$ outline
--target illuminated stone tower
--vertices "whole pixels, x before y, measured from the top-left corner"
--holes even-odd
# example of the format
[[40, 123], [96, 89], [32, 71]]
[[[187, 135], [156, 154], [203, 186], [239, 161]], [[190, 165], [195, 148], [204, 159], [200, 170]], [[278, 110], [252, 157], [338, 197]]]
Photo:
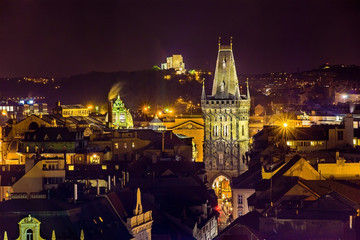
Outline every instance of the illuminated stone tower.
[[112, 119], [113, 117], [112, 124], [113, 128], [117, 129], [126, 128], [132, 128], [133, 126], [133, 120], [131, 115], [128, 109], [126, 109], [124, 104], [119, 95], [118, 96], [113, 105], [112, 112]]
[[204, 84], [202, 92], [201, 103], [203, 112], [204, 122], [204, 160], [209, 183], [212, 183], [216, 177], [223, 175], [228, 178], [235, 177], [247, 170], [248, 164], [247, 154], [249, 143], [249, 123], [250, 97], [248, 85], [246, 95], [241, 95], [239, 87], [234, 58], [232, 50], [232, 39], [230, 39], [230, 45], [221, 45], [219, 40], [219, 46], [212, 91], [212, 95], [206, 95]]

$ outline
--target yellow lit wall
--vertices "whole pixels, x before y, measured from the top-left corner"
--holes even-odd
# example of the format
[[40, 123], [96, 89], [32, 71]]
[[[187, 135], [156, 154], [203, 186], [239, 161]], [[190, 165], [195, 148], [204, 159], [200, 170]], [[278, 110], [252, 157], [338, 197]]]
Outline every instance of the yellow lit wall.
[[197, 150], [198, 154], [195, 160], [197, 162], [202, 162], [203, 160], [203, 151], [204, 129], [204, 123], [203, 119], [201, 115], [198, 116], [185, 118], [175, 118], [175, 120], [170, 122], [164, 122], [164, 124], [167, 128], [168, 130], [172, 130], [175, 134], [179, 134], [184, 135], [189, 137], [193, 137], [193, 142], [195, 143]]
[[318, 170], [322, 177], [329, 179], [360, 179], [360, 163], [345, 163], [344, 159], [340, 160], [338, 160], [337, 163], [319, 163], [318, 166]]

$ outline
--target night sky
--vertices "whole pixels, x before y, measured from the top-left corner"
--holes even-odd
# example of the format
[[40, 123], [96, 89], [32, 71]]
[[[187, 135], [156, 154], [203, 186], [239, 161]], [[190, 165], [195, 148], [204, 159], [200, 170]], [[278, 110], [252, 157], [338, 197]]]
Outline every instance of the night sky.
[[40, 0], [32, 1], [0, 0], [0, 77], [35, 76], [64, 77], [92, 71], [128, 71], [148, 69], [165, 61], [166, 56], [182, 53], [187, 69], [208, 69], [213, 70], [216, 59], [218, 37], [221, 36], [225, 45], [231, 35], [234, 39], [233, 48], [238, 74], [274, 72], [281, 71], [292, 72], [313, 69], [326, 62], [333, 64], [353, 64], [360, 65], [360, 1], [339, 0], [309, 1], [288, 0], [278, 1], [250, 0], [219, 1], [207, 0], [167, 0], [163, 1], [147, 0], [112, 1]]

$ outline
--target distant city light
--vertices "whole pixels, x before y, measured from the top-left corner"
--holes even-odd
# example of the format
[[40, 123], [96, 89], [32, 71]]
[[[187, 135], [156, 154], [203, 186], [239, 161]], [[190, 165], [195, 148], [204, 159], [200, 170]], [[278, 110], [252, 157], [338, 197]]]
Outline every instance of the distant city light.
[[348, 97], [349, 96], [345, 94], [343, 95], [342, 96], [343, 99], [347, 99]]

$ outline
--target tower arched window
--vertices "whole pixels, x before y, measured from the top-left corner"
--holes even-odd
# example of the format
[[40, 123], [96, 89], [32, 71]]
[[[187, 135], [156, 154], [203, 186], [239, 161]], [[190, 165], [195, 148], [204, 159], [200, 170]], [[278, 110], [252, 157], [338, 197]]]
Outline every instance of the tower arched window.
[[33, 230], [32, 229], [28, 229], [27, 231], [26, 229], [26, 240], [33, 240]]
[[244, 129], [244, 125], [242, 125], [242, 135], [243, 137], [245, 132]]

